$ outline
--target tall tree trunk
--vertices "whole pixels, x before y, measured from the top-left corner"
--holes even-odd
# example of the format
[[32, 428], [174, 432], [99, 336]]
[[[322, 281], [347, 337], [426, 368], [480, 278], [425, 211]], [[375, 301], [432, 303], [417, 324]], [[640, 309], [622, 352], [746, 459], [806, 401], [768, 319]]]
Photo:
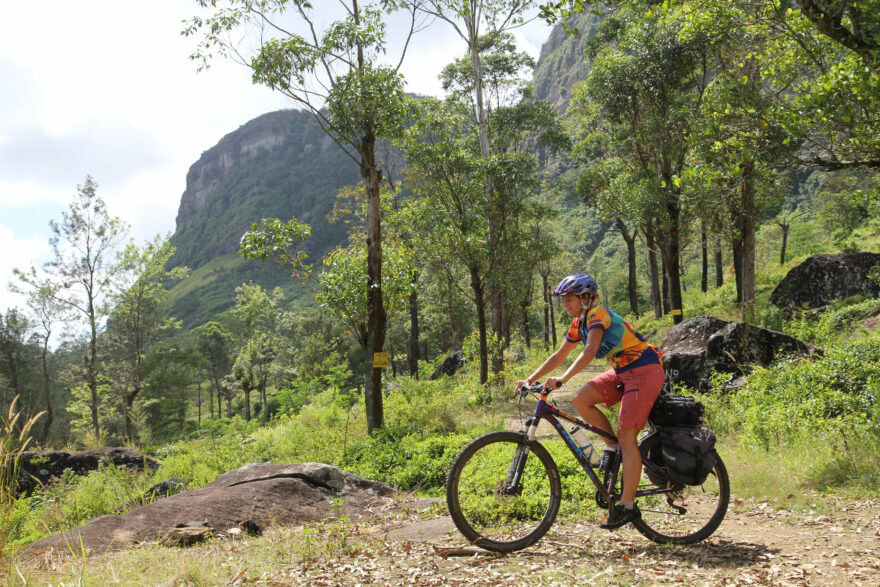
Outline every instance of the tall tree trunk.
[[742, 265], [741, 261], [742, 257], [742, 247], [741, 238], [738, 234], [734, 239], [732, 245], [732, 251], [736, 292], [736, 302], [739, 306], [742, 301]]
[[630, 311], [636, 316], [640, 315], [638, 302], [638, 298], [636, 266], [636, 250], [635, 243], [637, 236], [637, 229], [631, 235], [625, 223], [618, 217], [614, 220], [627, 246], [628, 272], [628, 294], [630, 307]]
[[704, 293], [708, 291], [708, 241], [705, 218], [701, 223], [701, 258], [702, 262], [701, 271], [701, 291]]
[[528, 310], [529, 304], [526, 302], [524, 302], [521, 307], [522, 319], [523, 327], [523, 331], [526, 347], [530, 349], [531, 345], [530, 342], [529, 321], [529, 317]]
[[787, 241], [789, 231], [791, 224], [784, 222], [776, 222], [781, 227], [782, 231], [781, 247], [780, 252], [780, 265], [784, 265], [786, 261], [786, 257]]
[[232, 409], [231, 407], [233, 395], [233, 390], [231, 385], [225, 384], [224, 383], [224, 387], [226, 392], [226, 412], [227, 418], [232, 418]]
[[133, 413], [133, 404], [137, 396], [141, 391], [139, 387], [135, 387], [131, 393], [125, 395], [125, 417], [126, 439], [130, 442], [134, 442], [134, 425], [132, 411]]
[[652, 308], [656, 320], [663, 316], [663, 309], [661, 297], [660, 280], [657, 259], [657, 245], [653, 220], [649, 219], [645, 227], [645, 231], [646, 247], [648, 251], [648, 264], [650, 276], [650, 291]]
[[375, 155], [373, 151], [375, 140], [372, 136], [366, 136], [362, 143], [362, 149], [366, 156], [363, 171], [364, 178], [367, 185], [368, 198], [367, 229], [368, 322], [367, 374], [365, 384], [365, 398], [368, 433], [383, 427], [382, 369], [374, 366], [374, 354], [383, 351], [386, 333], [386, 315], [383, 301], [381, 268], [382, 262], [380, 213], [380, 191], [381, 172], [375, 167]]
[[661, 283], [662, 303], [663, 315], [668, 314], [670, 310], [669, 295], [669, 287], [666, 263], [662, 260], [663, 254], [661, 250], [661, 266], [662, 278]]
[[550, 325], [550, 299], [549, 292], [548, 275], [541, 273], [542, 281], [542, 287], [544, 306], [543, 310], [544, 318], [544, 339], [545, 347], [549, 347]]
[[88, 307], [88, 313], [90, 325], [90, 336], [89, 351], [87, 359], [87, 384], [89, 388], [91, 401], [90, 407], [93, 431], [96, 441], [99, 437], [100, 428], [99, 423], [97, 381], [97, 323], [94, 306], [94, 301], [89, 294]]
[[42, 443], [46, 443], [49, 437], [50, 429], [54, 419], [54, 412], [51, 397], [49, 372], [48, 365], [48, 341], [51, 333], [47, 332], [43, 342], [42, 355], [42, 363], [43, 379], [42, 384], [44, 397], [46, 406], [45, 412], [45, 417], [43, 420], [43, 428], [40, 440]]
[[743, 163], [742, 202], [740, 220], [740, 229], [742, 237], [741, 262], [742, 280], [742, 299], [741, 308], [743, 321], [754, 321], [755, 277], [755, 258], [756, 248], [754, 219], [756, 214], [755, 195], [755, 189], [756, 173], [754, 161], [748, 160]]
[[[680, 261], [680, 202], [678, 193], [672, 192], [668, 195], [666, 204], [667, 220], [669, 224], [662, 251], [668, 285], [670, 312], [673, 317], [673, 323], [677, 324], [683, 321], [683, 313]], [[670, 176], [668, 185], [672, 184]]]
[[[411, 376], [418, 379], [419, 343], [419, 327], [418, 304], [418, 288], [415, 286], [410, 296], [409, 313], [410, 311], [410, 328], [407, 349], [407, 358], [408, 368]], [[414, 282], [417, 286], [418, 278], [418, 272], [414, 272]]]
[[488, 382], [488, 366], [487, 329], [485, 311], [485, 303], [483, 287], [479, 274], [479, 270], [476, 266], [470, 268], [471, 285], [474, 296], [474, 300], [476, 307], [478, 322], [479, 339], [480, 383], [482, 384]]
[[[447, 275], [447, 314], [450, 326], [450, 352], [453, 352], [458, 349], [457, 330], [455, 319], [454, 286], [453, 280], [451, 275]], [[427, 361], [427, 351], [425, 351], [426, 359]]]
[[715, 257], [715, 284], [716, 288], [722, 287], [724, 282], [723, 277], [723, 268], [722, 255], [721, 244], [720, 239], [716, 242]]

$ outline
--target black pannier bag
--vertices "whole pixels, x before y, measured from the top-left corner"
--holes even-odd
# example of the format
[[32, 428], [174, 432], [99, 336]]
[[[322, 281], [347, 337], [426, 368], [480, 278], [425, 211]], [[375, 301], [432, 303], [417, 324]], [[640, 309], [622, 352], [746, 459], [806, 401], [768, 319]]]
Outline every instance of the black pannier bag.
[[690, 486], [702, 484], [714, 467], [715, 461], [714, 456], [715, 436], [706, 426], [668, 426], [660, 429], [660, 440], [662, 451], [663, 463], [670, 478], [679, 483]]
[[702, 403], [692, 397], [679, 396], [666, 394], [661, 394], [656, 400], [648, 418], [655, 427], [676, 426], [699, 426], [703, 424], [704, 408]]

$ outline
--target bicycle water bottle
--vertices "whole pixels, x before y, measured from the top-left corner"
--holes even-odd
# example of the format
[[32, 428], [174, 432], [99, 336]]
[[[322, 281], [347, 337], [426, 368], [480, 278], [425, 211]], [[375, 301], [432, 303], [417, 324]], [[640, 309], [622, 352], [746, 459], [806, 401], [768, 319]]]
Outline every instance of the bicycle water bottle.
[[601, 459], [601, 455], [596, 450], [589, 438], [586, 435], [583, 430], [576, 426], [569, 433], [572, 439], [584, 456], [594, 467], [599, 465]]

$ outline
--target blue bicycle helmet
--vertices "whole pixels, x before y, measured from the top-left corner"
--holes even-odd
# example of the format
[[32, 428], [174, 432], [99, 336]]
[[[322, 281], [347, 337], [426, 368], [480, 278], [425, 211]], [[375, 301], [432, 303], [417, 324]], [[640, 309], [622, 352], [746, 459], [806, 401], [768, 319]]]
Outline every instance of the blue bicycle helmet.
[[596, 294], [598, 290], [596, 282], [591, 276], [585, 273], [579, 273], [570, 275], [562, 279], [557, 288], [550, 293], [551, 296], [578, 295], [588, 294], [592, 296]]

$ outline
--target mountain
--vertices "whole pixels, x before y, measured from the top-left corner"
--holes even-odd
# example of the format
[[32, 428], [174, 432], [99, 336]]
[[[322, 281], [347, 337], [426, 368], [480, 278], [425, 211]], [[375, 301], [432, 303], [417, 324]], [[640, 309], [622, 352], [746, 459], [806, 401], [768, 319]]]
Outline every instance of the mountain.
[[[567, 21], [565, 26], [558, 25], [553, 28], [548, 39], [542, 47], [534, 76], [535, 94], [537, 99], [544, 99], [553, 104], [559, 113], [564, 113], [571, 95], [571, 88], [578, 82], [585, 80], [590, 71], [590, 64], [585, 55], [589, 41], [595, 34], [603, 18], [592, 14], [581, 14], [573, 17]], [[566, 27], [574, 33], [567, 32]]]
[[[230, 307], [234, 300], [234, 289], [243, 282], [252, 281], [266, 288], [282, 286], [291, 298], [300, 298], [302, 304], [314, 303], [310, 286], [291, 278], [288, 272], [275, 266], [242, 259], [237, 253], [241, 236], [255, 222], [268, 217], [295, 218], [312, 226], [312, 236], [303, 248], [316, 263], [324, 253], [346, 240], [345, 223], [332, 224], [326, 219], [340, 188], [357, 183], [360, 179], [358, 167], [315, 123], [310, 114], [295, 110], [283, 110], [262, 115], [223, 137], [218, 144], [203, 153], [189, 170], [177, 217], [176, 230], [170, 241], [177, 248], [171, 265], [191, 267], [193, 275], [174, 286], [169, 295], [169, 312], [190, 327], [207, 321]], [[562, 112], [567, 106], [571, 85], [584, 79], [589, 71], [583, 57], [587, 41], [594, 34], [600, 19], [591, 15], [580, 15], [569, 21], [569, 28], [578, 28], [578, 33], [570, 36], [563, 27], [556, 26], [542, 49], [535, 74], [536, 96], [551, 101]]]
[[346, 238], [346, 228], [343, 223], [331, 224], [326, 217], [340, 188], [357, 183], [360, 179], [358, 167], [315, 123], [309, 114], [295, 110], [283, 110], [259, 116], [222, 138], [217, 145], [206, 151], [189, 170], [177, 217], [176, 230], [170, 241], [177, 251], [171, 261], [174, 266], [189, 266], [193, 271], [192, 276], [172, 289], [169, 296], [170, 312], [189, 325], [201, 323], [232, 305], [234, 287], [251, 280], [265, 287], [283, 286], [292, 292], [302, 288], [282, 269], [241, 259], [237, 253], [241, 236], [255, 222], [268, 217], [277, 217], [286, 220], [293, 217], [312, 226], [312, 236], [303, 248], [315, 261]]

